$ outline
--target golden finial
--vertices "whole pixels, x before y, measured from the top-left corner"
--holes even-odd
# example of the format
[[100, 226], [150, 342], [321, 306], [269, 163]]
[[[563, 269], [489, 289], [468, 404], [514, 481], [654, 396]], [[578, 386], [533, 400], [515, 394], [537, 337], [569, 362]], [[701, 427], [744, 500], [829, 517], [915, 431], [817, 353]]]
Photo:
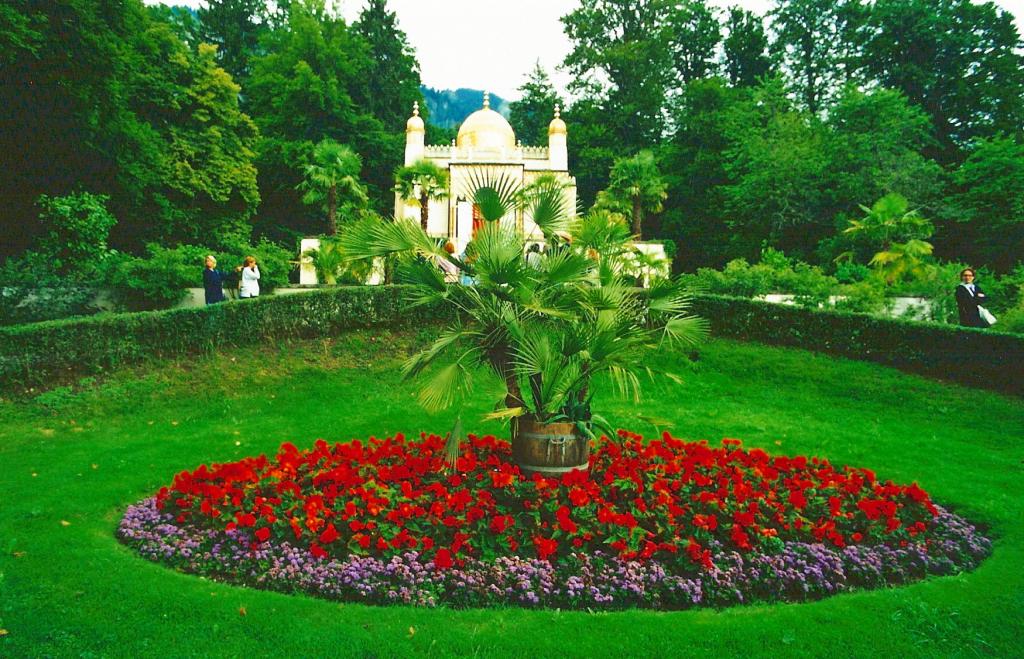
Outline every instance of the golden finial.
[[413, 116], [419, 116], [419, 108], [418, 101], [414, 101], [413, 114]]
[[557, 104], [554, 107], [554, 118], [558, 119], [559, 117], [560, 119], [560, 106], [561, 105]]
[[483, 108], [490, 108], [489, 92], [485, 91], [483, 97]]

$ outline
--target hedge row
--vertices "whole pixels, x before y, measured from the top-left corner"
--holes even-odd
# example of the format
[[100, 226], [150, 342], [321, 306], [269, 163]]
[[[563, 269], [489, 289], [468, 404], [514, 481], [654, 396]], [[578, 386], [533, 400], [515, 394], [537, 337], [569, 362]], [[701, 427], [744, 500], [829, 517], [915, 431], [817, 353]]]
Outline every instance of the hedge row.
[[153, 357], [169, 357], [206, 352], [216, 347], [249, 345], [269, 339], [326, 336], [357, 327], [408, 325], [437, 319], [437, 314], [426, 309], [406, 310], [404, 302], [405, 286], [345, 287], [223, 303], [202, 308], [105, 315], [0, 328], [0, 389], [28, 387], [52, 382], [64, 375], [82, 375], [100, 372]]
[[867, 360], [934, 377], [1017, 395], [1024, 393], [1024, 336], [941, 324], [887, 319], [858, 313], [823, 311], [733, 297], [702, 295], [694, 300], [693, 311], [710, 321], [713, 335], [803, 348], [863, 360]]
[[[152, 357], [171, 357], [206, 352], [216, 347], [249, 345], [270, 339], [329, 336], [350, 328], [380, 326], [412, 326], [438, 321], [439, 311], [425, 308], [407, 309], [404, 302], [405, 286], [346, 287], [226, 303], [203, 308], [109, 315], [0, 328], [0, 389], [21, 388], [54, 382], [64, 376], [97, 373]], [[1009, 393], [1024, 394], [1024, 382], [1020, 375], [1024, 361], [1024, 336], [938, 324], [883, 319], [862, 314], [813, 310], [740, 298], [706, 295], [695, 298], [693, 311], [710, 321], [714, 335], [798, 347], [881, 363], [910, 371]]]

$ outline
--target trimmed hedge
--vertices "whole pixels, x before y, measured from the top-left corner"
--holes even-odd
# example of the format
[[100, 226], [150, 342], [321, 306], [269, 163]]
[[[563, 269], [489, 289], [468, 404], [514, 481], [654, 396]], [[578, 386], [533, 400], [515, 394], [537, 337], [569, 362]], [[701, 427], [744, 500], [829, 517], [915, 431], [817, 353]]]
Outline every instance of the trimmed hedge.
[[726, 296], [702, 295], [694, 299], [693, 311], [710, 321], [713, 335], [796, 347], [880, 363], [904, 370], [993, 390], [1019, 395], [1024, 394], [1024, 336], [941, 324], [880, 318], [864, 314], [810, 309]]
[[[27, 387], [50, 383], [66, 375], [87, 375], [134, 363], [149, 357], [170, 357], [207, 352], [219, 346], [245, 346], [271, 339], [329, 336], [353, 327], [406, 326], [435, 323], [446, 315], [430, 308], [407, 309], [404, 299], [407, 288], [400, 286], [344, 287], [219, 304], [202, 308], [106, 315], [0, 328], [0, 388]], [[814, 310], [741, 298], [701, 295], [694, 299], [693, 312], [710, 320], [713, 335], [792, 346], [876, 362], [931, 376], [1019, 395], [1024, 394], [1024, 380], [1019, 373], [1024, 362], [1024, 336], [940, 324], [884, 319], [863, 314]]]
[[26, 387], [49, 383], [63, 375], [81, 375], [99, 372], [140, 361], [148, 357], [169, 357], [207, 352], [218, 346], [238, 346], [256, 343], [269, 339], [327, 336], [349, 328], [436, 322], [439, 316], [436, 310], [422, 309], [407, 310], [404, 302], [405, 286], [345, 287], [223, 303], [202, 308], [102, 315], [94, 317], [62, 320], [0, 328], [0, 388]]

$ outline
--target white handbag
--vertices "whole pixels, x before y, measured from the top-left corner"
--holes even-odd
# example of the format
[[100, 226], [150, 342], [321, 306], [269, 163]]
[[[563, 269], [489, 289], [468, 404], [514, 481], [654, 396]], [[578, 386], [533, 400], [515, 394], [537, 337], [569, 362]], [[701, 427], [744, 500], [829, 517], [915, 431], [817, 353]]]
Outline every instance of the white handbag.
[[990, 312], [986, 308], [979, 305], [978, 309], [980, 317], [990, 326], [996, 324], [997, 318]]

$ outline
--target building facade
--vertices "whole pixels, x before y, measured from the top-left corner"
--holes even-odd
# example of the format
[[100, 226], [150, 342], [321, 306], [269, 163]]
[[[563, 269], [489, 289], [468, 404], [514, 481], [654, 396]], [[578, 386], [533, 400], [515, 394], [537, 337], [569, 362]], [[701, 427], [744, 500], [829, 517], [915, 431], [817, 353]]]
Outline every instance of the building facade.
[[[552, 173], [566, 184], [566, 207], [573, 213], [576, 207], [576, 182], [568, 172], [567, 129], [556, 105], [553, 119], [549, 125], [547, 146], [525, 146], [517, 141], [512, 127], [503, 116], [489, 107], [489, 97], [485, 92], [482, 108], [470, 114], [460, 126], [456, 140], [448, 146], [425, 145], [425, 124], [419, 115], [418, 104], [413, 106], [413, 114], [407, 122], [404, 165], [408, 166], [422, 159], [428, 160], [450, 174], [448, 194], [442, 199], [429, 201], [427, 233], [432, 236], [449, 238], [455, 245], [459, 254], [464, 250], [480, 220], [469, 197], [471, 193], [468, 189], [469, 176], [504, 176], [513, 179], [520, 188], [529, 185], [540, 176]], [[514, 225], [529, 240], [542, 240], [542, 234], [527, 212], [518, 209], [501, 220]], [[396, 193], [395, 204], [395, 218], [420, 222], [420, 209], [415, 199], [405, 199]]]

